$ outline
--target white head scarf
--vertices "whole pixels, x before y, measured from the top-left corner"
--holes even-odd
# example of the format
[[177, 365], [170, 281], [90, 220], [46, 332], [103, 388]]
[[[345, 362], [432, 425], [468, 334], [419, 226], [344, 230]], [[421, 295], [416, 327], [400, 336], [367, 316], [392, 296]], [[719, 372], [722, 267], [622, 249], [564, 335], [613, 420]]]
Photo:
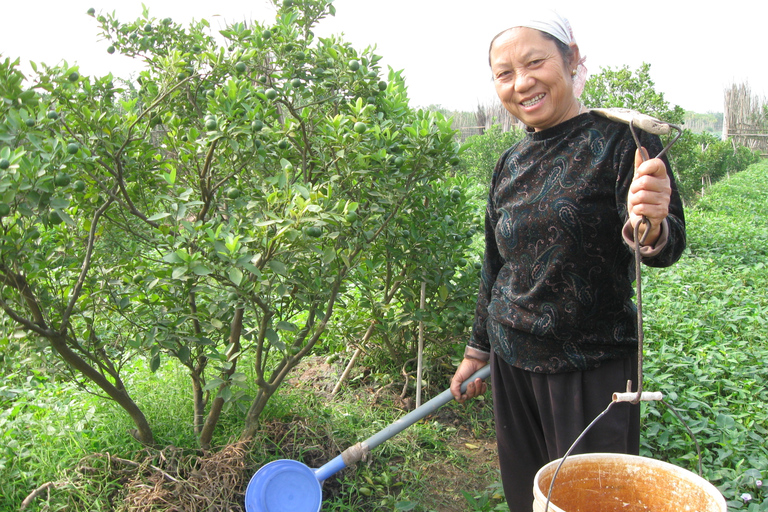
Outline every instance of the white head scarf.
[[[520, 27], [532, 28], [551, 35], [563, 43], [569, 45], [575, 42], [571, 25], [567, 19], [554, 10], [545, 8], [532, 7], [527, 10], [518, 13], [512, 23], [504, 27], [498, 31], [500, 33], [511, 28]], [[582, 56], [577, 65], [576, 74], [574, 77], [574, 94], [577, 98], [581, 95], [587, 78], [587, 69], [585, 65], [586, 57]]]

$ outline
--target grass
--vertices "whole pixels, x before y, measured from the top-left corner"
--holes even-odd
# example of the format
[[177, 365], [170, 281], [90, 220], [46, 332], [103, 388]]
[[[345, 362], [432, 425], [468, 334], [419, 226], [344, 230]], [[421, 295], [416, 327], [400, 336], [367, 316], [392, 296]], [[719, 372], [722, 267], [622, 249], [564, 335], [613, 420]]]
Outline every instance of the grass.
[[[715, 185], [687, 212], [689, 247], [680, 262], [669, 269], [643, 269], [646, 340], [645, 389], [662, 391], [695, 435], [693, 439], [679, 419], [661, 404], [644, 405], [642, 454], [697, 471], [696, 441], [700, 445], [703, 476], [721, 489], [731, 511], [768, 511], [768, 495], [760, 484], [768, 475], [768, 389], [766, 385], [768, 352], [768, 231], [764, 216], [768, 209], [768, 163], [764, 162]], [[144, 451], [126, 432], [132, 425], [124, 413], [109, 403], [46, 375], [31, 373], [20, 360], [0, 387], [0, 510], [14, 510], [33, 489], [46, 482], [56, 482], [58, 487], [42, 495], [26, 510], [116, 510], [125, 481], [104, 469], [107, 459], [90, 456], [100, 452], [140, 461], [150, 454], [156, 462], [163, 454]], [[495, 459], [490, 401], [476, 401], [466, 408], [450, 403], [428, 420], [418, 423], [376, 449], [371, 459], [338, 473], [324, 485], [324, 511], [503, 511]], [[251, 472], [275, 458], [297, 459], [314, 468], [403, 415], [407, 408], [397, 396], [399, 385], [373, 399], [379, 385], [360, 368], [343, 392], [332, 399], [313, 383], [296, 379], [270, 402], [263, 416], [262, 432], [248, 453], [247, 468]], [[132, 376], [141, 405], [154, 427], [159, 442], [196, 453], [196, 439], [188, 422], [192, 415], [186, 374], [171, 366], [164, 366], [154, 375], [138, 362]], [[221, 446], [237, 438], [243, 413], [234, 407], [224, 416], [214, 444]], [[439, 391], [445, 382], [431, 385], [428, 397]]]

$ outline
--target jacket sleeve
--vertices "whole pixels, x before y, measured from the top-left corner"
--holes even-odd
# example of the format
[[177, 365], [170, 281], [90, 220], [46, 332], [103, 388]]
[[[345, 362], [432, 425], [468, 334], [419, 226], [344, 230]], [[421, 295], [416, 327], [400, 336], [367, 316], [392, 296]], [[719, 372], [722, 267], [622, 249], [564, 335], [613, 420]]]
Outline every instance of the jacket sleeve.
[[485, 249], [474, 319], [471, 335], [465, 351], [465, 357], [472, 357], [476, 359], [489, 360], [491, 348], [487, 330], [488, 310], [491, 298], [492, 290], [499, 272], [503, 264], [496, 242], [495, 230], [498, 220], [495, 210], [493, 198], [495, 188], [500, 172], [503, 168], [507, 158], [514, 148], [510, 148], [500, 158], [496, 164], [491, 182], [486, 209], [484, 230], [485, 238]]
[[[667, 158], [663, 155], [662, 160], [666, 167], [672, 190], [668, 215], [663, 224], [661, 236], [654, 246], [641, 247], [641, 254], [643, 263], [652, 267], [666, 267], [675, 263], [681, 256], [686, 246], [686, 237], [685, 222], [682, 202], [670, 164]], [[634, 250], [634, 234], [629, 221], [627, 206], [627, 197], [634, 174], [634, 161], [636, 145], [627, 126], [624, 148], [620, 153], [619, 170], [616, 199], [624, 224], [622, 235], [630, 250]], [[654, 157], [664, 148], [658, 136], [640, 131], [640, 142], [647, 149], [650, 156]]]

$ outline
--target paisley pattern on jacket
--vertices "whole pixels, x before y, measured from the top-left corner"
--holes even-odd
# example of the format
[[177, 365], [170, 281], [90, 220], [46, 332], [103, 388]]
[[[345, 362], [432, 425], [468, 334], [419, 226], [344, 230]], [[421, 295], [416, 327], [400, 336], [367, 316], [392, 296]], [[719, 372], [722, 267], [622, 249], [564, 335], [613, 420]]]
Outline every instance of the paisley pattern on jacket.
[[[485, 222], [486, 249], [470, 346], [486, 352], [493, 350], [511, 365], [535, 372], [554, 373], [595, 368], [602, 361], [627, 357], [636, 352], [636, 310], [632, 300], [634, 273], [632, 250], [624, 241], [620, 232], [627, 220], [626, 198], [634, 171], [635, 143], [627, 126], [587, 112], [548, 130], [532, 133], [504, 153], [497, 164], [491, 184]], [[685, 247], [685, 227], [682, 206], [671, 172], [673, 194], [668, 220], [668, 240], [660, 253], [643, 263], [653, 266], [669, 266], [678, 259]], [[662, 148], [659, 137], [642, 133], [640, 142], [655, 156]]]

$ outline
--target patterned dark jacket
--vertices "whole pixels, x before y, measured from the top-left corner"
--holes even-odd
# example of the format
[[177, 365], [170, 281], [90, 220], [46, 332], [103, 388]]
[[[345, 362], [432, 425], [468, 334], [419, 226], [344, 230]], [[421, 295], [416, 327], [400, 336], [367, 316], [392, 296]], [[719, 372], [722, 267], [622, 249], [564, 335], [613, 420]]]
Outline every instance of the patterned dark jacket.
[[[472, 334], [468, 348], [488, 355], [491, 349], [511, 365], [534, 372], [553, 373], [596, 368], [601, 362], [635, 355], [637, 344], [636, 309], [633, 302], [634, 260], [632, 234], [629, 228], [626, 200], [634, 169], [635, 144], [628, 126], [587, 112], [547, 130], [530, 133], [500, 157], [491, 182], [485, 222], [486, 248]], [[660, 267], [672, 265], [681, 256], [686, 243], [683, 207], [671, 172], [673, 192], [670, 208], [661, 237], [654, 247], [643, 247], [643, 264]], [[642, 132], [641, 143], [653, 157], [663, 148], [658, 137]]]

